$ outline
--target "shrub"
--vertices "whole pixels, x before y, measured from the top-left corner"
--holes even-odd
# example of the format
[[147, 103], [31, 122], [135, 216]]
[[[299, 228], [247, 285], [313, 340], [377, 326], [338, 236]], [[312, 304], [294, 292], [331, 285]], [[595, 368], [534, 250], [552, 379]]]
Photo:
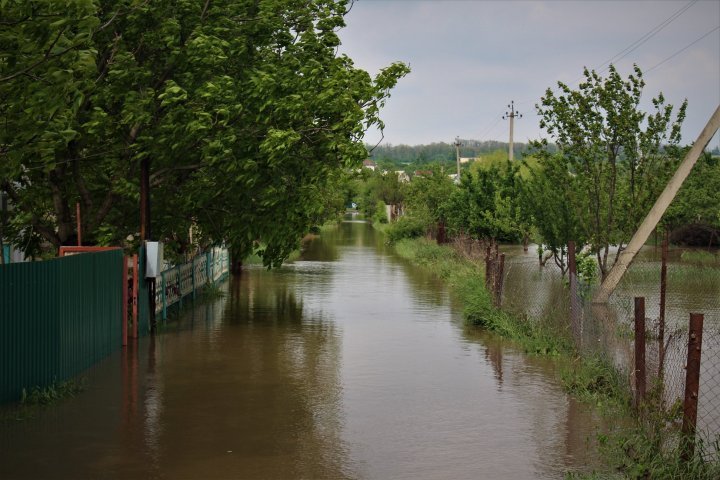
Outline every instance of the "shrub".
[[389, 226], [386, 231], [386, 235], [390, 244], [393, 244], [401, 239], [410, 238], [415, 238], [423, 236], [425, 232], [425, 227], [422, 222], [414, 218], [407, 216], [402, 216], [394, 223]]

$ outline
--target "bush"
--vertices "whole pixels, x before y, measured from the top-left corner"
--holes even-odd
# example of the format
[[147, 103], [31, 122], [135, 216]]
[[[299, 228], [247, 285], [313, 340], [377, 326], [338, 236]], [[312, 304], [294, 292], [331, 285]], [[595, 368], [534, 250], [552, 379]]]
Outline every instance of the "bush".
[[380, 223], [388, 223], [388, 220], [386, 210], [386, 204], [382, 201], [376, 202], [375, 210], [372, 216], [372, 221]]
[[389, 226], [385, 232], [389, 243], [392, 244], [402, 239], [407, 239], [420, 237], [425, 234], [425, 227], [423, 223], [417, 219], [407, 216], [402, 216], [394, 223]]

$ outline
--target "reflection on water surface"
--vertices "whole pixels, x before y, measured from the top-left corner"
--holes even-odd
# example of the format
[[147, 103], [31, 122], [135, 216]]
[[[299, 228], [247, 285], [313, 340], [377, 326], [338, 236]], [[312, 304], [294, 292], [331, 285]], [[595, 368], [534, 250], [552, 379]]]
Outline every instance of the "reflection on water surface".
[[90, 373], [88, 391], [23, 423], [3, 425], [0, 454], [0, 478], [341, 478], [394, 479], [561, 478], [566, 470], [587, 470], [595, 455], [587, 450], [587, 440], [594, 436], [598, 418], [587, 407], [569, 399], [555, 382], [554, 366], [542, 358], [527, 358], [495, 338], [463, 326], [460, 307], [433, 275], [416, 270], [394, 256], [371, 227], [363, 223], [344, 223], [308, 244], [301, 260], [273, 272], [251, 267], [226, 287], [228, 296], [184, 312], [177, 328], [143, 341], [127, 354], [109, 358]]

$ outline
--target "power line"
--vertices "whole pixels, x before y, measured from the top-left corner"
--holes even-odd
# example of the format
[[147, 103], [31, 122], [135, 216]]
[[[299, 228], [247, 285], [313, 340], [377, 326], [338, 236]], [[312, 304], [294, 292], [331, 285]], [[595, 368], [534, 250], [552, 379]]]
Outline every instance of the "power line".
[[491, 132], [500, 122], [503, 119], [501, 118], [497, 118], [495, 122], [489, 127], [484, 130], [480, 135], [480, 137], [481, 139]]
[[699, 0], [693, 0], [674, 13], [630, 45], [608, 60], [596, 67], [595, 70], [606, 69], [605, 67], [624, 58], [645, 43], [692, 7]]
[[[626, 47], [609, 59], [593, 68], [599, 73], [603, 73], [611, 63], [619, 61], [626, 57], [661, 31], [682, 15], [700, 0], [692, 0], [651, 29], [637, 40]], [[651, 70], [657, 67], [664, 62], [688, 48], [718, 28], [716, 28], [680, 51], [669, 57], [659, 64], [643, 72], [646, 74]], [[584, 75], [576, 78], [571, 84], [574, 85], [585, 78]], [[532, 99], [518, 101], [518, 105], [533, 101]]]
[[719, 25], [709, 31], [689, 44], [663, 60], [645, 71], [644, 74], [646, 74], [678, 55], [697, 43], [712, 33], [720, 29], [720, 25]]

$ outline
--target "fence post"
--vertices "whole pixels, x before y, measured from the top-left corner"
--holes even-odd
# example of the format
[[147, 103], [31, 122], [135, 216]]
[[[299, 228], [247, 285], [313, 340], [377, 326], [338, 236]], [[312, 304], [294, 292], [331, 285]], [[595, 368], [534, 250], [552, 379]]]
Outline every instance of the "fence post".
[[487, 245], [486, 249], [485, 262], [485, 282], [486, 290], [490, 291], [490, 287], [491, 283], [490, 284], [491, 272], [491, 247]]
[[689, 339], [687, 357], [685, 391], [683, 409], [683, 418], [682, 431], [684, 438], [684, 446], [682, 456], [683, 460], [688, 461], [693, 457], [699, 393], [699, 380], [701, 360], [701, 353], [703, 326], [704, 317], [703, 314], [690, 313]]
[[162, 316], [163, 320], [167, 320], [167, 313], [166, 290], [166, 282], [165, 273], [167, 272], [161, 272], [161, 288], [162, 312]]
[[499, 262], [496, 270], [495, 283], [495, 304], [498, 309], [501, 305], [502, 298], [503, 280], [505, 255], [503, 252], [499, 257]]
[[569, 241], [567, 246], [568, 264], [569, 287], [570, 303], [570, 319], [571, 329], [577, 345], [579, 346], [580, 337], [579, 339], [578, 317], [578, 299], [577, 270], [575, 248], [575, 241]]
[[661, 274], [660, 297], [660, 309], [658, 325], [658, 356], [659, 360], [658, 371], [658, 376], [662, 386], [664, 377], [664, 369], [665, 347], [664, 343], [665, 331], [666, 290], [667, 288], [667, 268], [669, 241], [669, 232], [666, 227], [664, 234], [661, 257]]
[[645, 344], [645, 301], [644, 297], [635, 297], [635, 367], [636, 389], [636, 408], [645, 400], [646, 385]]

